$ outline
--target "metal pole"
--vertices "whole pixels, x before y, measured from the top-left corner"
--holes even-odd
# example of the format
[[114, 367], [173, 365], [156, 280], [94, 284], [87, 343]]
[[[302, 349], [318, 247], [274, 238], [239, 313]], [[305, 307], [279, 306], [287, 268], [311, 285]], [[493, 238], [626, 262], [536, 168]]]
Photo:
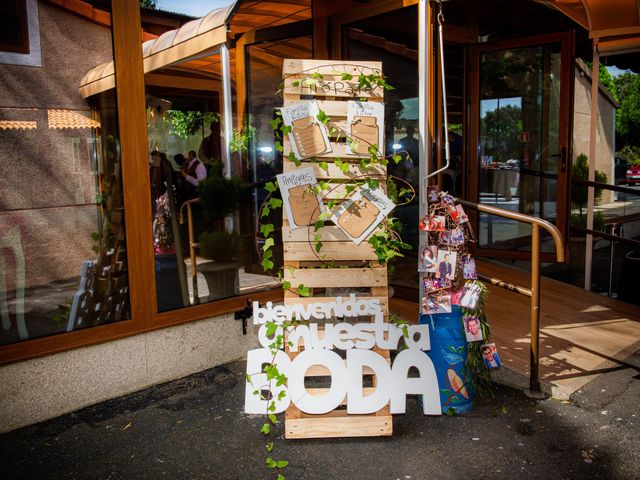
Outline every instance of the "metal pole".
[[[595, 181], [595, 170], [597, 139], [598, 104], [599, 94], [599, 54], [597, 50], [597, 43], [598, 39], [593, 39], [593, 55], [591, 101], [590, 124], [589, 157], [589, 167], [588, 180], [592, 182]], [[585, 290], [590, 291], [591, 285], [592, 272], [593, 236], [587, 233], [586, 240], [585, 265], [585, 281], [584, 286]], [[593, 227], [594, 207], [594, 187], [590, 185], [588, 187], [587, 212], [587, 223], [586, 228], [592, 231]]]
[[[612, 297], [613, 285], [613, 273], [614, 267], [615, 251], [616, 241], [610, 238], [610, 257], [609, 274], [608, 297]], [[616, 234], [616, 226], [612, 224], [610, 232], [611, 236]]]
[[199, 296], [197, 278], [196, 247], [197, 249], [198, 244], [194, 242], [194, 227], [193, 222], [192, 207], [190, 203], [187, 204], [188, 220], [189, 246], [190, 250], [191, 267], [192, 269], [191, 276], [193, 295], [193, 304], [196, 305], [200, 303]]
[[230, 149], [232, 134], [232, 107], [231, 100], [232, 96], [231, 89], [230, 60], [228, 46], [224, 44], [220, 46], [223, 89], [223, 113], [222, 117], [223, 123], [223, 139], [222, 158], [226, 177], [230, 178], [232, 174], [231, 165], [231, 154]]
[[[420, 183], [419, 199], [419, 214], [421, 219], [427, 212], [426, 183], [431, 163], [431, 142], [429, 134], [428, 116], [429, 100], [429, 60], [431, 49], [430, 5], [428, 0], [419, 0], [418, 24], [419, 43], [418, 50], [419, 61], [418, 70], [419, 102], [419, 163], [418, 167], [420, 179], [426, 179]], [[424, 248], [425, 238], [424, 232], [420, 232], [419, 251]], [[422, 289], [419, 288], [419, 301], [422, 302]]]
[[531, 289], [531, 341], [530, 364], [530, 391], [540, 391], [539, 372], [539, 343], [540, 313], [539, 309], [540, 299], [540, 233], [538, 224], [532, 224], [532, 244]]

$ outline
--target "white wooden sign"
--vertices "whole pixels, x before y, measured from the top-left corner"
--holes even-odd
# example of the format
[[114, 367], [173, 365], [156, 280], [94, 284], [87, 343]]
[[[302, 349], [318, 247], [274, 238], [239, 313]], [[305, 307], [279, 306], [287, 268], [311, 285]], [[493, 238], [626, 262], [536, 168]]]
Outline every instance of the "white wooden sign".
[[[259, 340], [263, 348], [248, 351], [247, 360], [247, 377], [245, 396], [245, 413], [266, 414], [269, 400], [262, 399], [254, 391], [261, 391], [264, 398], [271, 398], [275, 403], [276, 410], [268, 413], [278, 413], [286, 410], [292, 403], [303, 412], [311, 414], [325, 414], [335, 409], [346, 399], [347, 414], [368, 414], [376, 412], [389, 403], [391, 413], [406, 413], [406, 394], [421, 395], [424, 414], [441, 415], [439, 388], [434, 367], [425, 351], [430, 349], [428, 325], [407, 325], [406, 349], [398, 353], [392, 365], [370, 348], [377, 346], [382, 349], [396, 349], [403, 334], [402, 327], [385, 323], [379, 300], [352, 295], [347, 299], [338, 296], [334, 302], [322, 302], [305, 305], [274, 305], [270, 302], [261, 308], [257, 302], [252, 303], [254, 324], [260, 325]], [[331, 377], [331, 386], [324, 396], [309, 395], [303, 383], [307, 370], [317, 365], [327, 368]], [[282, 351], [278, 350], [274, 355], [269, 347], [275, 336], [285, 333], [294, 353], [303, 344], [305, 349], [292, 360]], [[276, 382], [268, 382], [261, 366], [273, 362], [288, 378], [288, 386], [276, 386]], [[372, 370], [376, 377], [376, 387], [372, 393], [364, 396], [363, 377], [365, 368]], [[318, 322], [334, 318], [344, 319], [343, 323], [325, 324], [324, 335], [318, 335]], [[350, 324], [345, 319], [360, 316], [374, 316], [374, 322]], [[310, 321], [307, 325], [283, 327], [283, 323], [294, 319]], [[267, 336], [267, 322], [274, 322], [279, 325], [273, 337]], [[345, 362], [332, 348], [347, 351]], [[420, 376], [408, 378], [408, 372], [414, 366]]]

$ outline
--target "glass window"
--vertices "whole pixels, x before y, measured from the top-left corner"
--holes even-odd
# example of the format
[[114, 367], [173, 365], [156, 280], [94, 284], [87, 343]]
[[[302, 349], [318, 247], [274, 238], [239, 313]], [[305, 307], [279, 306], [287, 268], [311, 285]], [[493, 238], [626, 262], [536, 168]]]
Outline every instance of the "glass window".
[[[78, 79], [94, 66], [112, 58], [111, 31], [57, 7], [44, 6], [40, 9], [44, 28], [53, 27], [47, 22], [64, 15], [68, 34], [55, 36], [56, 47], [43, 42], [44, 51], [64, 52], [65, 58], [53, 59], [48, 66], [28, 72], [13, 66], [0, 65], [0, 91], [4, 92], [3, 106], [0, 110], [0, 163], [3, 172], [0, 182], [0, 345], [123, 320], [130, 318], [124, 217], [116, 108], [113, 92], [95, 98], [92, 107], [78, 94]], [[87, 52], [84, 45], [74, 42], [76, 34], [92, 40], [92, 52]], [[18, 91], [12, 85], [22, 85]]]
[[[265, 43], [247, 48], [248, 113], [240, 129], [236, 119], [224, 116], [223, 71], [220, 48], [194, 59], [187, 59], [146, 76], [147, 116], [155, 265], [159, 312], [277, 287], [277, 282], [269, 275], [264, 274], [256, 250], [255, 236], [258, 210], [265, 181], [272, 179], [281, 169], [282, 162], [274, 148], [274, 140], [270, 122], [280, 101], [275, 95], [282, 76], [283, 58], [311, 58], [311, 35], [300, 38]], [[224, 122], [232, 122], [233, 130], [230, 159], [225, 161]], [[235, 81], [235, 61], [231, 58], [230, 78]]]
[[27, 21], [26, 0], [9, 0], [0, 2], [0, 50], [7, 52], [29, 53], [29, 43]]

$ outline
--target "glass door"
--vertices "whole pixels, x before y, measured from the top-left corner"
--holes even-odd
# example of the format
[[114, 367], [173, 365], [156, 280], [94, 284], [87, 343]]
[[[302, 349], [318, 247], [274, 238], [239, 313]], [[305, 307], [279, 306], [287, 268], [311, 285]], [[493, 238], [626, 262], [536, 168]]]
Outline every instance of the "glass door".
[[[475, 46], [472, 50], [473, 78], [470, 138], [470, 193], [473, 201], [545, 219], [557, 225], [564, 234], [567, 215], [567, 159], [570, 124], [571, 34], [555, 35]], [[480, 214], [477, 225], [478, 246], [491, 254], [491, 250], [500, 252], [500, 257], [523, 258], [531, 247], [530, 225], [491, 215]], [[552, 253], [554, 248], [550, 238], [543, 238], [542, 251]]]

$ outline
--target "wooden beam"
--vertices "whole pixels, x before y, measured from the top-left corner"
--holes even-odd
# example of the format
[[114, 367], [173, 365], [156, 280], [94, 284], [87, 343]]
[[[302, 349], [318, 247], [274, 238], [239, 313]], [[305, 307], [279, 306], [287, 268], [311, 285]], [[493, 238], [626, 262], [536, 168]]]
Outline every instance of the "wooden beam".
[[132, 7], [129, 0], [112, 0], [113, 47], [116, 72], [117, 106], [124, 190], [123, 189], [127, 234], [127, 250], [129, 285], [132, 318], [145, 326], [151, 324], [157, 309], [155, 282], [149, 280], [155, 278], [155, 267], [152, 231], [150, 227], [151, 207], [149, 200], [150, 185], [146, 120], [146, 105], [142, 53], [140, 46], [140, 12], [137, 4]]

